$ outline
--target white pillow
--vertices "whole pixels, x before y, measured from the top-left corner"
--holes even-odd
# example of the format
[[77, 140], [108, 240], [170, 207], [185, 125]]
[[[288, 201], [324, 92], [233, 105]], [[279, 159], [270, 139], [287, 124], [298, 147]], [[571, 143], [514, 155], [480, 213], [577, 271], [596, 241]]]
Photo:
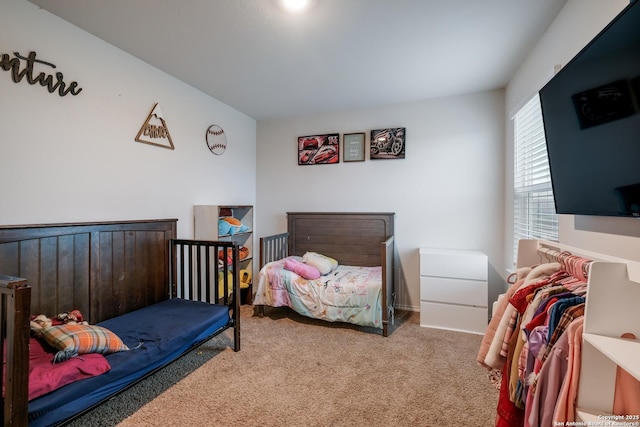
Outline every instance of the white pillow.
[[334, 259], [330, 257], [314, 252], [306, 252], [302, 259], [304, 263], [316, 267], [322, 276], [328, 274], [332, 271], [338, 266], [338, 262]]

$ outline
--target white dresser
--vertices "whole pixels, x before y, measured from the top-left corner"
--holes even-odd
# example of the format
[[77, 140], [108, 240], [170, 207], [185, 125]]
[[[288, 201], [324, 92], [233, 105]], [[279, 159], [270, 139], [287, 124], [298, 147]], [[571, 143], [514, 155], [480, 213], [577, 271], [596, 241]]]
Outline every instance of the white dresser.
[[480, 334], [484, 334], [488, 323], [488, 257], [482, 252], [470, 250], [463, 250], [428, 248], [420, 248], [420, 326], [461, 331]]

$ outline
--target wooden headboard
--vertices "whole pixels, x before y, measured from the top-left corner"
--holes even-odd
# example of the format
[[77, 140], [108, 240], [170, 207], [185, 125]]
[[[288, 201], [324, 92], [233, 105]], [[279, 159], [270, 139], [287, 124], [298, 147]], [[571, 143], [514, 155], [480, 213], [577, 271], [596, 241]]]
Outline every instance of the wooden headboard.
[[34, 225], [0, 226], [0, 274], [26, 278], [31, 288], [31, 314], [43, 313], [49, 316], [75, 309], [80, 310], [88, 321], [93, 324], [169, 298], [169, 239], [175, 238], [177, 219], [158, 220], [142, 220], [119, 222], [99, 222]]
[[380, 243], [394, 235], [394, 213], [337, 213], [325, 212], [310, 213], [288, 212], [289, 254], [301, 256], [308, 251], [315, 251], [334, 258], [344, 265], [365, 266], [380, 266]]

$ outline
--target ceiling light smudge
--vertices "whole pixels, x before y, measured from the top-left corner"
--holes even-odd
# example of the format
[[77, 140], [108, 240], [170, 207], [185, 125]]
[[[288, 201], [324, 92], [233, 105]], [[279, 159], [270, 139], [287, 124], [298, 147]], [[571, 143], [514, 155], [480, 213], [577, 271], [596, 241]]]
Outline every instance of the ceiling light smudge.
[[302, 12], [308, 8], [310, 1], [308, 0], [280, 0], [285, 9], [291, 12], [299, 13]]

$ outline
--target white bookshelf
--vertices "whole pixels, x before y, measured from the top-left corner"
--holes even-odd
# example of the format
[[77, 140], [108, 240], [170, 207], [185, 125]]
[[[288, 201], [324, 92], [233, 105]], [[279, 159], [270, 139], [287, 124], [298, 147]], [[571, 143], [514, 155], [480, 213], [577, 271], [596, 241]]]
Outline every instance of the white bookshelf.
[[[194, 238], [200, 240], [225, 241], [233, 242], [248, 249], [248, 256], [238, 261], [241, 270], [246, 270], [253, 275], [254, 240], [253, 229], [254, 225], [253, 206], [247, 205], [194, 205]], [[227, 234], [220, 234], [219, 231], [218, 221], [226, 216], [232, 217], [240, 221], [243, 226], [247, 227], [247, 231]], [[253, 295], [253, 291], [252, 286], [246, 287], [241, 286], [241, 290], [248, 295], [243, 296], [243, 302], [251, 303]]]

